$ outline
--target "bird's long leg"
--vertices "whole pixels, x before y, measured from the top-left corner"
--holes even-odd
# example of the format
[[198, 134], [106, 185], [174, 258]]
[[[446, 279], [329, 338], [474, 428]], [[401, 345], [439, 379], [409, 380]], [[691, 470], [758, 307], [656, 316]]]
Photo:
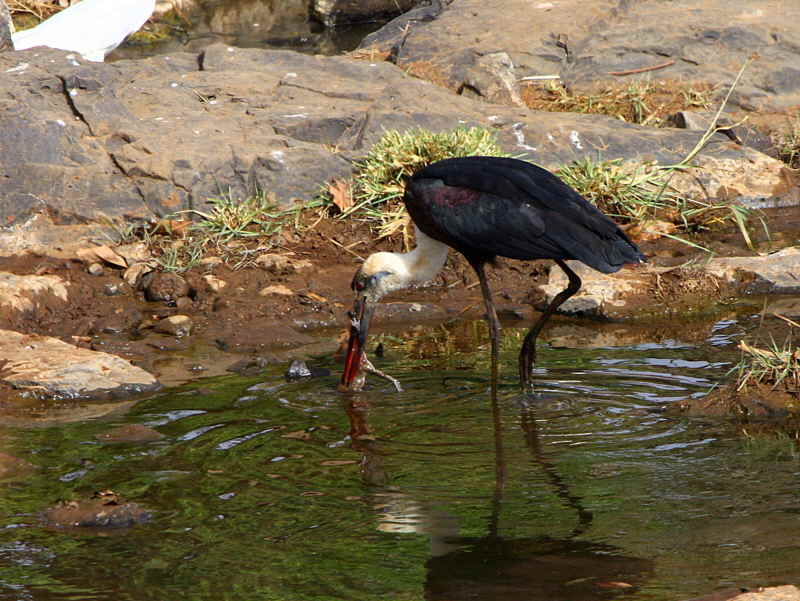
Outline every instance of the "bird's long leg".
[[560, 259], [555, 259], [555, 261], [568, 277], [569, 281], [567, 288], [554, 297], [536, 323], [531, 327], [524, 340], [519, 356], [519, 366], [520, 382], [525, 389], [529, 389], [531, 378], [531, 371], [536, 359], [536, 340], [545, 323], [557, 308], [580, 289], [582, 282], [578, 275], [573, 271]]
[[488, 284], [484, 268], [485, 263], [482, 261], [470, 261], [479, 279], [482, 294], [484, 298], [485, 305], [490, 328], [492, 365], [496, 366], [498, 362], [500, 335], [501, 326], [493, 303], [492, 294]]

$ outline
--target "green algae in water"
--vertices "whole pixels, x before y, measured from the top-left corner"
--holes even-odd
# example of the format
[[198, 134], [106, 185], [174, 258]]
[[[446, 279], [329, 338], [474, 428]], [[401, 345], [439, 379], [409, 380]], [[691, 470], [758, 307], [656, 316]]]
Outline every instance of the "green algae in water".
[[[39, 467], [33, 474], [0, 484], [0, 599], [278, 599], [282, 600], [375, 599], [604, 599], [619, 593], [630, 599], [683, 599], [727, 586], [750, 586], [791, 582], [800, 559], [796, 536], [799, 461], [790, 454], [762, 454], [741, 438], [733, 425], [665, 417], [659, 410], [671, 400], [704, 393], [736, 361], [736, 326], [723, 324], [689, 340], [661, 337], [657, 343], [626, 339], [624, 346], [570, 348], [559, 323], [548, 330], [558, 347], [541, 346], [537, 398], [521, 397], [516, 382], [514, 335], [503, 348], [503, 370], [494, 417], [487, 376], [485, 325], [466, 323], [427, 329], [436, 342], [400, 332], [385, 337], [386, 356], [380, 366], [400, 378], [407, 391], [398, 395], [378, 380], [357, 396], [336, 392], [336, 364], [331, 377], [288, 383], [277, 370], [257, 379], [221, 378], [153, 396], [123, 415], [88, 422], [29, 429], [2, 429], [3, 450]], [[121, 531], [88, 532], [44, 528], [37, 514], [60, 499], [78, 498], [108, 487], [154, 512], [148, 524]], [[96, 436], [120, 424], [144, 424], [166, 435], [153, 443], [100, 443]], [[368, 428], [371, 435], [354, 441], [348, 436], [354, 423]]]

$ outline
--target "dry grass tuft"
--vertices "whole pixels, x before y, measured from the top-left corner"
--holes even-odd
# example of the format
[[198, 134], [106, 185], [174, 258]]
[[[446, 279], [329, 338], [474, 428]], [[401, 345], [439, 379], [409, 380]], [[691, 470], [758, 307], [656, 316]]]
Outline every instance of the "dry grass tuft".
[[707, 84], [684, 84], [673, 82], [656, 82], [638, 81], [625, 85], [601, 87], [592, 93], [570, 93], [561, 85], [551, 81], [544, 84], [532, 82], [522, 88], [521, 96], [528, 107], [537, 110], [556, 112], [570, 112], [607, 115], [631, 123], [654, 126], [663, 126], [668, 116], [680, 110], [708, 110], [711, 106], [714, 88]]

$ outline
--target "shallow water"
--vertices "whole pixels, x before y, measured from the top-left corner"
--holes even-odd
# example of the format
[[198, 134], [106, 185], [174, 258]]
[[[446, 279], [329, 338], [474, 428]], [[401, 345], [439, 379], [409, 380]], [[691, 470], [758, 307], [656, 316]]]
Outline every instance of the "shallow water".
[[[549, 328], [540, 350], [537, 395], [521, 396], [515, 382], [515, 353], [521, 331], [507, 329], [497, 401], [490, 394], [484, 324], [469, 322], [415, 329], [382, 337], [386, 354], [375, 364], [401, 379], [407, 390], [398, 395], [383, 381], [369, 380], [368, 391], [350, 397], [336, 392], [337, 365], [328, 357], [317, 362], [335, 375], [298, 382], [284, 382], [281, 367], [256, 380], [232, 377], [209, 380], [146, 398], [126, 414], [88, 422], [29, 429], [0, 428], [0, 450], [27, 460], [38, 468], [31, 476], [0, 484], [0, 599], [215, 599], [345, 600], [395, 599], [566, 599], [682, 599], [724, 588], [796, 582], [800, 560], [799, 462], [790, 445], [749, 443], [733, 423], [666, 417], [660, 410], [670, 401], [704, 393], [739, 357], [734, 345], [753, 317], [684, 325], [685, 339], [652, 332], [632, 335], [625, 326], [561, 321]], [[77, 498], [108, 487], [154, 512], [151, 522], [125, 530], [71, 531], [44, 527], [38, 513], [60, 499]], [[166, 436], [157, 442], [118, 444], [99, 442], [96, 436], [122, 424], [146, 424]], [[372, 434], [353, 441], [350, 430]], [[587, 336], [607, 346], [586, 345]]]
[[384, 21], [326, 27], [316, 21], [310, 13], [311, 3], [291, 2], [274, 2], [262, 0], [223, 0], [218, 2], [208, 3], [188, 14], [185, 22], [173, 25], [170, 35], [165, 39], [149, 44], [128, 41], [119, 47], [109, 56], [108, 60], [140, 58], [182, 51], [197, 52], [214, 43], [221, 43], [244, 48], [263, 48], [286, 49], [315, 54], [334, 55], [354, 50], [366, 35], [382, 27]]

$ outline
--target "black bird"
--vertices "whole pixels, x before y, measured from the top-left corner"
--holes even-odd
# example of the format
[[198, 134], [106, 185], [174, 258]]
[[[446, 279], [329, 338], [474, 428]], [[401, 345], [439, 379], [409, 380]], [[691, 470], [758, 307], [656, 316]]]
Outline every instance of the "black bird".
[[535, 341], [545, 322], [560, 305], [580, 289], [581, 280], [563, 261], [574, 258], [603, 273], [616, 272], [626, 264], [644, 262], [645, 257], [612, 220], [549, 171], [527, 162], [511, 158], [471, 156], [441, 160], [423, 168], [406, 181], [404, 203], [416, 227], [417, 248], [408, 253], [379, 252], [368, 257], [353, 278], [352, 287], [356, 295], [351, 332], [341, 385], [348, 390], [366, 361], [363, 351], [374, 306], [387, 293], [432, 279], [445, 264], [449, 246], [463, 254], [477, 273], [485, 303], [491, 331], [493, 357], [497, 356], [500, 326], [484, 270], [485, 265], [499, 256], [522, 260], [553, 259], [569, 277], [568, 287], [554, 298], [525, 337], [519, 356], [520, 383], [528, 387], [535, 358]]

